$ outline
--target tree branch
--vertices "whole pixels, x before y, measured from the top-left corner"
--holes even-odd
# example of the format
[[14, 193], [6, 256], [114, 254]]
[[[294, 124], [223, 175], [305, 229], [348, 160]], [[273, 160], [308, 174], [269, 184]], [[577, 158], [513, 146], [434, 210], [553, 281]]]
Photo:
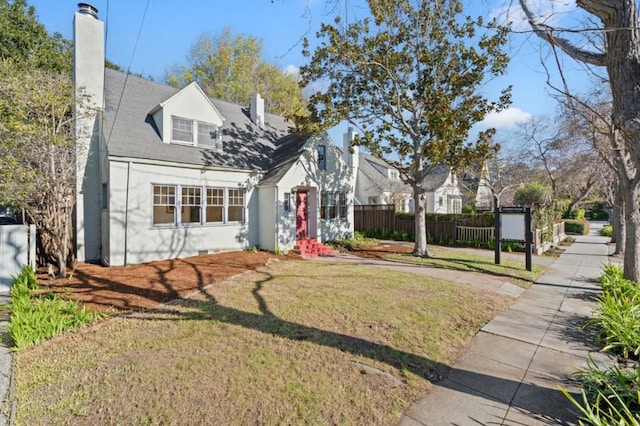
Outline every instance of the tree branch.
[[[607, 57], [605, 54], [593, 52], [579, 48], [565, 38], [553, 36], [553, 28], [541, 23], [537, 22], [536, 16], [532, 12], [527, 3], [527, 0], [519, 0], [520, 5], [524, 12], [535, 34], [544, 40], [558, 47], [573, 59], [593, 65], [600, 66], [605, 66]], [[589, 3], [589, 0], [584, 0], [578, 3]]]

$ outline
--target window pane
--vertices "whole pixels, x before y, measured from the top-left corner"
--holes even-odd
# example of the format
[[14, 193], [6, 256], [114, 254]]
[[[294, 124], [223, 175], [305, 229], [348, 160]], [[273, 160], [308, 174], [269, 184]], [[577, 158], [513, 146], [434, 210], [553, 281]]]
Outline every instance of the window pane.
[[175, 208], [172, 206], [153, 206], [153, 224], [174, 224], [174, 214]]
[[175, 193], [176, 189], [175, 186], [165, 185], [153, 185], [153, 216], [152, 220], [153, 224], [171, 224], [175, 223]]
[[327, 195], [328, 211], [328, 218], [331, 219], [335, 219], [337, 211], [335, 201], [335, 197], [333, 193], [328, 193]]
[[338, 196], [338, 202], [339, 210], [338, 214], [340, 218], [346, 218], [347, 216], [346, 193], [339, 193]]
[[229, 219], [230, 223], [232, 221], [243, 221], [243, 217], [244, 209], [243, 207], [235, 206], [229, 206], [228, 211]]
[[176, 117], [172, 117], [172, 140], [176, 141], [189, 143], [193, 143], [193, 121], [191, 120]]
[[323, 145], [318, 145], [317, 152], [318, 150], [318, 168], [323, 170], [326, 169], [326, 147]]
[[288, 193], [284, 193], [284, 197], [283, 208], [284, 212], [290, 212], [291, 208], [290, 199], [291, 201], [291, 194], [287, 192]]
[[244, 221], [244, 189], [228, 189], [228, 221]]
[[219, 222], [219, 223], [224, 221], [223, 213], [224, 209], [224, 188], [207, 188], [206, 211], [206, 216], [205, 221], [209, 223]]
[[214, 149], [222, 149], [220, 134], [219, 135], [220, 130], [216, 125], [208, 123], [198, 122], [198, 137], [197, 142], [198, 146], [201, 146]]
[[321, 193], [320, 206], [320, 213], [321, 219], [326, 219], [327, 217], [326, 213], [327, 207], [327, 195], [326, 191]]
[[182, 190], [181, 223], [200, 223], [201, 221], [200, 217], [201, 207], [201, 187], [183, 187]]

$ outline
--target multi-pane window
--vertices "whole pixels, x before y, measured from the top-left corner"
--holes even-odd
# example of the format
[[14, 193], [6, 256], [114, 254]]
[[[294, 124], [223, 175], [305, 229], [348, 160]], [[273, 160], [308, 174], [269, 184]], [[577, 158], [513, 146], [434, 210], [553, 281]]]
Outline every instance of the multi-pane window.
[[187, 143], [194, 144], [193, 129], [193, 120], [186, 119], [172, 116], [172, 141]]
[[177, 143], [195, 145], [219, 150], [222, 149], [222, 132], [215, 124], [203, 122], [172, 116], [171, 127], [171, 141]]
[[[245, 192], [243, 188], [217, 188], [196, 186], [166, 185], [153, 185], [153, 201], [152, 224], [157, 225], [188, 225], [239, 222], [244, 221], [245, 213], [244, 214]], [[179, 214], [175, 215], [177, 210]]]
[[228, 189], [228, 221], [244, 221], [244, 189]]
[[343, 218], [347, 218], [347, 200], [346, 193], [338, 193], [338, 217]]
[[318, 159], [318, 168], [322, 170], [326, 170], [326, 146], [324, 145], [318, 145], [317, 149]]
[[320, 215], [321, 219], [328, 220], [339, 218], [347, 218], [347, 201], [346, 193], [338, 192], [339, 193], [326, 192], [322, 192], [320, 199]]
[[222, 149], [221, 131], [216, 125], [202, 122], [197, 122], [198, 132], [198, 137], [197, 142], [199, 146], [217, 149], [220, 150]]
[[284, 212], [290, 212], [291, 210], [291, 193], [287, 193], [289, 192], [285, 193], [284, 194], [283, 208]]
[[207, 188], [206, 210], [206, 214], [205, 221], [209, 223], [219, 223], [224, 221], [224, 188]]
[[191, 187], [187, 186], [182, 188], [181, 213], [181, 223], [185, 224], [190, 223], [200, 224], [201, 220], [200, 214], [202, 205], [201, 192], [201, 187]]
[[176, 187], [167, 185], [153, 185], [153, 224], [175, 224], [175, 197]]

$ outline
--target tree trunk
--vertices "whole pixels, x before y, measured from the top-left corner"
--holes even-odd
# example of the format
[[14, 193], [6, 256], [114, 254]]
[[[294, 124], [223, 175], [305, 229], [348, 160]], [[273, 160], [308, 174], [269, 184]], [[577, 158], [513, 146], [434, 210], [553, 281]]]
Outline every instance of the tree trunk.
[[424, 257], [428, 257], [426, 226], [426, 191], [421, 187], [417, 185], [414, 185], [414, 205], [416, 206], [415, 217], [415, 236], [414, 255]]
[[[625, 242], [626, 238], [625, 233], [625, 223], [624, 216], [625, 218], [624, 203], [624, 193], [625, 189], [623, 185], [620, 183], [617, 186], [614, 196], [614, 201], [611, 214], [610, 222], [613, 228], [612, 242], [615, 242], [615, 249], [613, 254], [623, 254], [625, 251]], [[618, 179], [619, 182], [622, 180]]]
[[640, 263], [639, 259], [640, 253], [640, 211], [637, 206], [640, 201], [638, 187], [640, 186], [636, 183], [623, 192], [624, 196], [624, 205], [625, 241], [626, 241], [624, 253], [624, 278], [640, 284]]

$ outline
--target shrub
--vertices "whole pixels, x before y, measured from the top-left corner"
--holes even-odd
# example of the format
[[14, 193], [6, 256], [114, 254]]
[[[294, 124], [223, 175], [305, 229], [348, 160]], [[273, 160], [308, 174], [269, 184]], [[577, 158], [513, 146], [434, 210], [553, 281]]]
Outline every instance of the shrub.
[[620, 354], [626, 358], [631, 354], [637, 357], [640, 353], [640, 287], [634, 282], [624, 279], [622, 269], [615, 265], [606, 265], [600, 278], [603, 292], [598, 298], [595, 317], [590, 320], [589, 324], [594, 324], [599, 328], [598, 337], [599, 341], [604, 345], [603, 351], [612, 351]]
[[471, 214], [475, 213], [474, 209], [472, 206], [468, 205], [464, 205], [463, 207], [462, 205], [462, 211], [461, 209], [462, 214]]
[[17, 349], [24, 348], [49, 339], [55, 336], [91, 323], [103, 317], [102, 314], [92, 312], [74, 301], [66, 301], [53, 294], [37, 295], [33, 292], [38, 288], [35, 272], [29, 267], [24, 267], [19, 275], [15, 277], [12, 284], [11, 295], [12, 303], [8, 333]]
[[583, 219], [577, 220], [567, 219], [569, 220], [565, 220], [565, 233], [571, 233], [581, 235], [587, 235], [589, 232], [589, 222]]
[[583, 209], [573, 209], [575, 210], [570, 210], [565, 213], [565, 218], [570, 219], [578, 220], [586, 218], [585, 217], [585, 210]]
[[600, 235], [603, 236], [608, 237], [612, 237], [613, 235], [613, 227], [610, 225], [605, 225], [600, 232]]

